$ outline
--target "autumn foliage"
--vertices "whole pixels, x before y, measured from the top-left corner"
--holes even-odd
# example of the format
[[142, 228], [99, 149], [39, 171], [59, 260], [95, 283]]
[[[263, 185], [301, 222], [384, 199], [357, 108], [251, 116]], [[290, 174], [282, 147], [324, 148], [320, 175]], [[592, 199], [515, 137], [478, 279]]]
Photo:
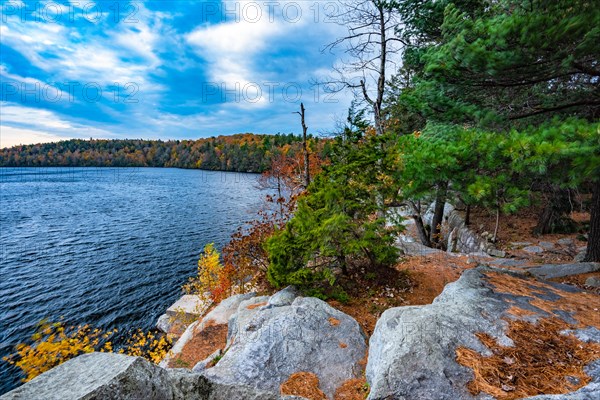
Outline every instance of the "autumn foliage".
[[[9, 363], [21, 369], [25, 376], [22, 381], [26, 382], [62, 363], [83, 354], [95, 352], [113, 352], [113, 345], [110, 339], [117, 333], [117, 329], [106, 331], [86, 325], [74, 327], [68, 327], [62, 322], [50, 322], [43, 320], [38, 324], [29, 344], [22, 343], [16, 346], [16, 353], [3, 359]], [[163, 359], [171, 347], [172, 343], [168, 337], [151, 331], [145, 332], [139, 329], [128, 339], [126, 345], [119, 349], [117, 353], [142, 357], [152, 362], [157, 363]]]
[[232, 272], [230, 267], [226, 268], [221, 262], [219, 253], [215, 248], [214, 244], [212, 243], [206, 245], [202, 254], [198, 262], [198, 272], [197, 276], [190, 278], [187, 284], [183, 285], [183, 290], [189, 294], [195, 294], [204, 300], [209, 300], [214, 302], [218, 302], [225, 298], [230, 291], [231, 285], [231, 278]]
[[43, 320], [37, 325], [35, 333], [31, 336], [32, 344], [20, 344], [16, 347], [17, 353], [3, 360], [21, 369], [25, 375], [24, 381], [28, 381], [62, 363], [79, 355], [96, 351], [112, 352], [112, 343], [108, 340], [115, 331], [103, 332], [98, 329], [93, 329], [88, 325], [67, 328], [62, 322], [53, 323]]

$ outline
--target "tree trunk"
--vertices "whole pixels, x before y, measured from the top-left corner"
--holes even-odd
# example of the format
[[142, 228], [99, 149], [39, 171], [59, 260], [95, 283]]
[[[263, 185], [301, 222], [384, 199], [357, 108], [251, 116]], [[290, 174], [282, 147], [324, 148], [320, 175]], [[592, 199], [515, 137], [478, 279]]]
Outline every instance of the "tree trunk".
[[415, 222], [417, 233], [422, 244], [428, 247], [431, 247], [431, 243], [429, 239], [429, 235], [424, 225], [421, 215], [420, 203], [418, 207], [414, 202], [410, 201], [410, 204], [413, 210], [413, 214], [412, 217]]
[[349, 273], [347, 266], [346, 257], [342, 255], [339, 255], [336, 257], [343, 274], [348, 277]]
[[496, 214], [495, 228], [494, 230], [492, 242], [495, 243], [497, 242], [497, 238], [499, 227], [500, 211], [500, 207], [501, 206], [497, 205]]
[[470, 225], [471, 207], [472, 206], [468, 205], [466, 207], [465, 221], [465, 225], [468, 226]]
[[303, 128], [303, 141], [304, 163], [305, 187], [307, 187], [310, 183], [310, 173], [309, 156], [307, 142], [307, 126], [305, 122], [305, 108], [302, 102], [300, 106], [301, 108], [301, 113], [300, 111], [302, 130]]
[[447, 189], [448, 185], [447, 182], [443, 182], [438, 185], [436, 196], [436, 200], [434, 214], [432, 222], [430, 237], [430, 242], [433, 244], [439, 244], [440, 238], [441, 227], [443, 220], [443, 215], [446, 201]]
[[591, 212], [590, 227], [588, 238], [588, 244], [584, 261], [593, 262], [600, 262], [600, 180], [594, 184]]
[[558, 231], [562, 233], [568, 233], [569, 225], [573, 225], [567, 215], [573, 211], [572, 194], [570, 189], [565, 189], [554, 186], [550, 188], [549, 193], [547, 193], [547, 203], [539, 217], [538, 223], [533, 231], [535, 235], [540, 235], [554, 233]]

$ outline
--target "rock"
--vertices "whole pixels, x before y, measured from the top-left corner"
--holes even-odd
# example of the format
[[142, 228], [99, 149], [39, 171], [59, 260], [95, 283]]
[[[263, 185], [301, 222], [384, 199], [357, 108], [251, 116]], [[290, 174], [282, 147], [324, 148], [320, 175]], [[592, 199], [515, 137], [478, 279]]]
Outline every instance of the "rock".
[[269, 298], [268, 302], [268, 306], [275, 307], [286, 306], [291, 305], [296, 298], [300, 296], [300, 292], [293, 286], [289, 286], [284, 289], [278, 292]]
[[448, 236], [447, 245], [447, 252], [452, 253], [457, 252], [457, 232], [458, 228], [454, 228], [450, 233]]
[[[184, 393], [174, 386], [170, 376], [166, 371], [161, 369], [141, 358], [109, 353], [93, 353], [83, 355], [58, 366], [2, 397], [3, 399], [20, 398], [69, 399], [94, 398], [138, 398], [155, 399], [172, 398], [183, 399]], [[202, 391], [207, 388], [197, 387]], [[203, 398], [198, 396], [189, 398]], [[199, 384], [202, 379], [197, 379]]]
[[570, 238], [562, 238], [558, 240], [557, 243], [558, 244], [562, 246], [570, 246], [574, 245], [574, 240]]
[[225, 400], [238, 399], [261, 400], [298, 399], [300, 398], [258, 391], [249, 387], [225, 385], [213, 382], [199, 374], [178, 370], [165, 370], [140, 357], [133, 357], [111, 353], [90, 353], [79, 356], [60, 365], [1, 397], [2, 400], [33, 400], [37, 399], [54, 400], [131, 399], [158, 400], [170, 399], [175, 400]]
[[215, 359], [222, 356], [222, 349], [218, 349], [204, 360], [198, 362], [192, 369], [193, 372], [201, 372], [205, 370]]
[[590, 277], [586, 279], [585, 284], [587, 286], [592, 287], [596, 287], [596, 288], [600, 287], [600, 278], [598, 277]]
[[[456, 350], [460, 347], [465, 347], [476, 351], [483, 355], [491, 355], [490, 350], [481, 343], [475, 334], [484, 333], [495, 339], [502, 346], [513, 346], [514, 342], [505, 334], [510, 318], [518, 318], [508, 312], [513, 305], [533, 313], [524, 317], [529, 320], [549, 316], [529, 303], [533, 298], [554, 301], [562, 296], [552, 296], [544, 290], [526, 296], [513, 293], [500, 293], [495, 290], [495, 286], [487, 281], [486, 274], [491, 272], [507, 274], [521, 282], [521, 290], [529, 290], [533, 280], [504, 270], [480, 267], [464, 272], [459, 280], [446, 286], [443, 292], [429, 305], [392, 308], [382, 314], [371, 337], [366, 375], [371, 388], [368, 400], [432, 399], [439, 400], [472, 400], [492, 397], [485, 394], [474, 396], [467, 390], [467, 385], [473, 378], [473, 371], [458, 364]], [[590, 384], [580, 390], [587, 395], [600, 393], [599, 388]], [[536, 282], [549, 288], [558, 287], [568, 290], [563, 284]], [[600, 371], [596, 371], [593, 380], [600, 379]], [[555, 316], [562, 319], [562, 315], [558, 310]], [[580, 291], [576, 288], [567, 288], [572, 291]], [[579, 400], [587, 397], [571, 397]]]
[[428, 399], [451, 400], [472, 398], [466, 386], [472, 377], [472, 373], [455, 362], [457, 346], [466, 346], [479, 351], [485, 351], [473, 333], [478, 332], [487, 332], [507, 346], [513, 343], [504, 334], [503, 325], [496, 320], [491, 321], [481, 315], [500, 315], [506, 307], [501, 301], [487, 298], [487, 294], [490, 290], [481, 284], [482, 274], [476, 269], [466, 271], [457, 282], [447, 285], [443, 292], [431, 305], [399, 307], [386, 310], [379, 319], [370, 341], [369, 356], [366, 373], [371, 389], [368, 399]]
[[[1, 399], [84, 399], [124, 399], [128, 398], [161, 399], [171, 398], [176, 399], [184, 399], [184, 393], [178, 388], [174, 386], [170, 376], [166, 371], [141, 358], [109, 353], [90, 353], [78, 357], [58, 366], [5, 395]], [[201, 393], [209, 388], [205, 380], [196, 378], [197, 388]], [[199, 399], [204, 398], [199, 395], [188, 397], [192, 399]]]
[[593, 272], [600, 271], [600, 263], [585, 263], [564, 264], [549, 264], [527, 269], [528, 272], [540, 279], [550, 279], [563, 277]]
[[504, 251], [493, 248], [487, 250], [487, 254], [494, 257], [504, 258], [506, 256], [506, 252]]
[[248, 293], [233, 296], [224, 300], [208, 313], [204, 316], [202, 320], [198, 320], [189, 325], [179, 339], [175, 343], [166, 358], [161, 361], [160, 366], [166, 368], [167, 368], [171, 359], [176, 358], [176, 356], [182, 352], [186, 344], [193, 338], [195, 334], [203, 330], [208, 323], [215, 325], [223, 324], [227, 324], [230, 317], [237, 312], [239, 304], [255, 296], [255, 293]]
[[159, 318], [156, 324], [156, 329], [163, 332], [164, 333], [168, 334], [173, 326], [174, 321], [173, 320], [170, 316], [166, 314], [162, 314]]
[[202, 300], [198, 295], [184, 295], [166, 310], [166, 313], [161, 315], [157, 321], [156, 326], [157, 329], [167, 334], [171, 333], [172, 330], [176, 325], [182, 329], [188, 326], [192, 323], [210, 307], [211, 302]]
[[442, 253], [442, 251], [438, 249], [435, 249], [425, 246], [411, 238], [406, 236], [400, 237], [396, 243], [396, 245], [404, 254], [414, 256], [428, 256]]
[[535, 254], [541, 253], [545, 250], [542, 247], [538, 246], [528, 246], [523, 248], [523, 251]]
[[555, 248], [555, 247], [554, 243], [545, 241], [541, 241], [537, 244], [541, 247], [547, 250], [551, 250]]
[[365, 357], [367, 349], [363, 332], [355, 320], [318, 299], [312, 298], [295, 297], [290, 288], [265, 299], [256, 298], [241, 303], [236, 314], [230, 321], [228, 341], [231, 345], [216, 366], [207, 370], [202, 374], [217, 382], [233, 385], [245, 385], [261, 390], [279, 393], [280, 387], [294, 372], [312, 372], [319, 378], [321, 390], [332, 398], [336, 389], [347, 380], [360, 377], [362, 370], [360, 363]]
[[184, 295], [166, 310], [166, 315], [176, 318], [187, 318], [194, 320], [204, 313], [207, 308], [211, 305], [209, 301], [204, 301], [197, 295]]
[[530, 242], [512, 242], [511, 245], [514, 248], [520, 248], [532, 245], [532, 243]]
[[227, 324], [232, 315], [236, 313], [240, 304], [243, 302], [256, 296], [254, 292], [232, 296], [224, 300], [220, 303], [203, 318], [203, 320], [208, 321], [212, 321], [216, 324]]
[[489, 262], [488, 264], [493, 266], [502, 267], [520, 267], [525, 266], [528, 262], [525, 260], [511, 259], [499, 258], [501, 259], [496, 259]]
[[587, 253], [587, 249], [583, 248], [585, 249], [579, 251], [578, 253], [574, 258], [574, 262], [583, 262]]

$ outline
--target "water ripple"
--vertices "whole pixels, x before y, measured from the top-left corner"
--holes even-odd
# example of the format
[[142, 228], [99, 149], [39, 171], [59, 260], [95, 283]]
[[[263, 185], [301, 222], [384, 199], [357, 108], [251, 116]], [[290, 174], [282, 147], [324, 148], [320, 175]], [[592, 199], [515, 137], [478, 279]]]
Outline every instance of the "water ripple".
[[[156, 317], [180, 295], [179, 288], [196, 269], [197, 257], [205, 243], [213, 241], [220, 247], [226, 242], [232, 232], [255, 212], [261, 199], [261, 193], [256, 187], [256, 176], [193, 170], [161, 169], [135, 169], [73, 168], [0, 168], [0, 358], [11, 353], [15, 345], [26, 340], [41, 318], [63, 318], [69, 325], [89, 324], [106, 329], [118, 328], [120, 335], [115, 342], [123, 341], [127, 331], [137, 328], [147, 329], [153, 326]], [[0, 395], [17, 386], [20, 378], [16, 369], [0, 361]]]

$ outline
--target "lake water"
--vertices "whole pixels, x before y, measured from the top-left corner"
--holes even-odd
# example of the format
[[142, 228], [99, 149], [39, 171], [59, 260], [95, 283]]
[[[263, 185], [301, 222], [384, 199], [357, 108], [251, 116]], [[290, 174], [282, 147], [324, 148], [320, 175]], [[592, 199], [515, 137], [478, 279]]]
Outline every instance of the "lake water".
[[[251, 219], [260, 206], [262, 195], [257, 186], [258, 175], [173, 169], [145, 168], [0, 168], [0, 357], [10, 354], [15, 345], [26, 340], [32, 333], [37, 322], [44, 318], [56, 320], [62, 316], [67, 324], [87, 323], [100, 328], [118, 328], [121, 333], [133, 328], [151, 329], [159, 315], [181, 295], [180, 287], [196, 270], [198, 256], [205, 243], [214, 242], [220, 249], [228, 240], [230, 235], [243, 222]], [[0, 360], [0, 395], [18, 385], [21, 377], [15, 368]]]

